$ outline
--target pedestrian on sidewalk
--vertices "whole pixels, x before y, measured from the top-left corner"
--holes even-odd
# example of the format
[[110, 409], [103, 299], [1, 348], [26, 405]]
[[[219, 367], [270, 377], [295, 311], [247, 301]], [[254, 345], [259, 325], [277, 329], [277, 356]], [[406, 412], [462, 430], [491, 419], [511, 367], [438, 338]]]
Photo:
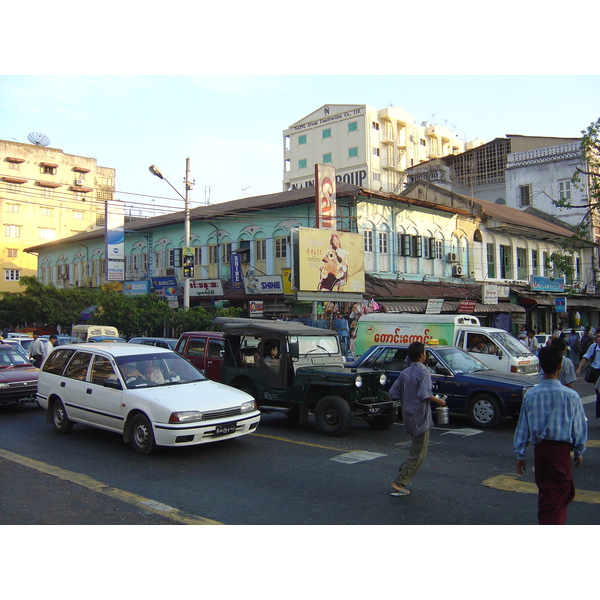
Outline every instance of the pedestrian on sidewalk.
[[575, 496], [575, 488], [573, 480], [570, 452], [574, 452], [574, 466], [579, 467], [582, 463], [582, 457], [587, 439], [587, 423], [581, 399], [577, 392], [561, 384], [558, 378], [562, 363], [563, 353], [558, 346], [548, 346], [541, 349], [539, 355], [540, 365], [545, 374], [542, 382], [530, 389], [525, 395], [514, 437], [514, 450], [517, 454], [516, 469], [519, 476], [524, 473], [526, 466], [525, 456], [527, 447], [530, 443], [534, 445], [534, 469], [535, 481], [538, 488], [538, 521], [539, 525], [566, 524], [567, 509]]
[[594, 384], [595, 392], [596, 396], [595, 417], [600, 419], [600, 389], [596, 385], [598, 381], [600, 373], [600, 332], [595, 335], [595, 343], [591, 344], [579, 363], [576, 373], [578, 377], [588, 361], [591, 363], [589, 368], [594, 370], [593, 378], [590, 382], [586, 377], [586, 381]]
[[431, 410], [431, 403], [441, 406], [447, 404], [444, 400], [433, 395], [431, 373], [425, 364], [427, 357], [424, 344], [420, 342], [414, 342], [407, 348], [407, 355], [411, 362], [409, 366], [402, 371], [390, 389], [390, 395], [392, 399], [401, 401], [405, 433], [413, 436], [408, 457], [401, 466], [397, 477], [392, 484], [391, 496], [406, 496], [411, 492], [405, 487], [410, 484], [426, 457], [430, 429], [433, 425]]

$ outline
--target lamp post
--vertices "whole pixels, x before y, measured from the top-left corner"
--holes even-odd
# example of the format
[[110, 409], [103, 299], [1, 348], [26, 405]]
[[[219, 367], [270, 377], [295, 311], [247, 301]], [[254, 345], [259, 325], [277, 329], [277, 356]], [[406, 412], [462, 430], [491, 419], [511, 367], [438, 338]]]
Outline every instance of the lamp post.
[[[190, 242], [190, 223], [189, 200], [189, 194], [193, 185], [190, 181], [190, 159], [186, 158], [185, 192], [185, 197], [173, 186], [156, 165], [152, 165], [148, 168], [152, 174], [167, 182], [174, 191], [184, 200], [185, 211], [184, 228], [184, 246], [189, 248]], [[184, 277], [184, 299], [183, 297], [184, 308], [188, 309], [190, 306], [190, 295], [189, 278]]]

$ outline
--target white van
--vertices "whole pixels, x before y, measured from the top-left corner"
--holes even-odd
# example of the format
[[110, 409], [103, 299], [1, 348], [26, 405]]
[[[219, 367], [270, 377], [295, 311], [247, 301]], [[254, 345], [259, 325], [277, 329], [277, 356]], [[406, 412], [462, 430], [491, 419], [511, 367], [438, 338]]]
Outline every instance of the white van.
[[113, 337], [119, 337], [119, 333], [117, 327], [98, 325], [73, 325], [71, 335], [74, 339], [73, 343], [88, 342], [89, 338], [98, 336]]
[[415, 341], [419, 341], [427, 345], [455, 345], [471, 353], [490, 368], [500, 371], [532, 375], [537, 375], [539, 368], [539, 359], [515, 338], [502, 329], [482, 327], [477, 317], [465, 315], [444, 315], [373, 313], [361, 316], [356, 327], [356, 358], [373, 345], [382, 344], [409, 344]]

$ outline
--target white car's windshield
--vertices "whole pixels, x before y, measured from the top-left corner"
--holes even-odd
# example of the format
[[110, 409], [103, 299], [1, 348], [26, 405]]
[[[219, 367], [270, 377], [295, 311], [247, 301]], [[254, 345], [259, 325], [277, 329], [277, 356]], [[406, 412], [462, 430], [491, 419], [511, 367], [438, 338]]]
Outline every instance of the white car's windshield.
[[489, 334], [493, 340], [499, 342], [510, 354], [510, 355], [515, 357], [533, 354], [523, 344], [506, 332], [493, 332]]
[[119, 370], [128, 389], [187, 383], [206, 380], [205, 376], [193, 365], [175, 353], [169, 354], [144, 355], [121, 357], [117, 359]]

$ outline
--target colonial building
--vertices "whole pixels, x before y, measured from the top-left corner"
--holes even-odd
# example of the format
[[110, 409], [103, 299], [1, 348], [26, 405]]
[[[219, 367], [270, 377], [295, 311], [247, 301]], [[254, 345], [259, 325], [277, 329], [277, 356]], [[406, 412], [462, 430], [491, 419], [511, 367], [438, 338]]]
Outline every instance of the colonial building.
[[[579, 225], [587, 214], [588, 204], [588, 183], [584, 180], [582, 190], [574, 186], [571, 180], [578, 166], [585, 170], [585, 162], [579, 138], [561, 138], [509, 135], [458, 154], [426, 161], [408, 169], [407, 184], [420, 180], [429, 181], [463, 195], [517, 208], [538, 216], [547, 215], [559, 219], [568, 225]], [[574, 208], [562, 209], [552, 201], [562, 199], [570, 202]]]
[[[36, 257], [23, 251], [27, 247], [45, 241], [52, 241], [97, 228], [104, 224], [104, 203], [113, 197], [115, 182], [115, 169], [98, 166], [95, 159], [67, 154], [61, 150], [45, 146], [0, 140], [0, 208], [2, 219], [0, 250], [2, 269], [0, 280], [0, 292], [19, 292], [19, 278], [26, 275], [35, 276], [38, 272], [38, 263]], [[64, 276], [63, 270], [56, 270], [57, 282]]]
[[326, 105], [296, 122], [283, 132], [284, 144], [284, 167], [283, 190], [314, 186], [314, 165], [318, 163], [335, 167], [338, 181], [390, 193], [400, 193], [405, 183], [407, 169], [431, 158], [457, 154], [480, 144], [481, 140], [465, 143], [458, 139], [457, 135], [446, 126], [424, 122], [418, 125], [410, 114], [400, 108], [392, 107], [379, 110], [366, 105]]
[[[248, 310], [259, 301], [266, 317], [311, 316], [323, 309], [324, 304], [338, 303], [340, 311], [350, 313], [354, 304], [374, 299], [383, 309], [424, 311], [428, 298], [444, 298], [443, 312], [456, 312], [460, 300], [474, 300], [474, 312], [488, 325], [498, 314], [525, 318], [526, 308], [517, 303], [513, 285], [527, 284], [532, 274], [548, 274], [541, 266], [544, 256], [560, 249], [560, 241], [573, 234], [568, 230], [534, 218], [524, 225], [520, 211], [466, 198], [443, 189], [417, 184], [403, 196], [341, 183], [337, 191], [337, 232], [350, 236], [365, 282], [364, 289], [322, 291], [315, 285], [309, 289], [295, 289], [286, 285], [295, 275], [290, 270], [302, 268], [301, 260], [310, 260], [317, 266], [322, 262], [320, 248], [304, 259], [294, 256], [293, 233], [297, 228], [315, 228], [315, 195], [313, 187], [194, 208], [190, 213], [193, 256], [190, 298], [191, 306], [224, 302]], [[128, 222], [125, 234], [125, 281], [114, 288], [130, 294], [172, 287], [181, 294], [181, 273], [176, 250], [184, 245], [184, 213], [178, 213]], [[38, 257], [38, 279], [61, 286], [89, 285], [89, 276], [95, 285], [106, 283], [104, 232], [96, 230], [26, 248]], [[482, 283], [492, 282], [506, 292], [491, 304], [483, 302]], [[245, 285], [236, 287], [235, 269], [240, 269]], [[587, 259], [581, 258], [577, 265], [583, 265]]]

